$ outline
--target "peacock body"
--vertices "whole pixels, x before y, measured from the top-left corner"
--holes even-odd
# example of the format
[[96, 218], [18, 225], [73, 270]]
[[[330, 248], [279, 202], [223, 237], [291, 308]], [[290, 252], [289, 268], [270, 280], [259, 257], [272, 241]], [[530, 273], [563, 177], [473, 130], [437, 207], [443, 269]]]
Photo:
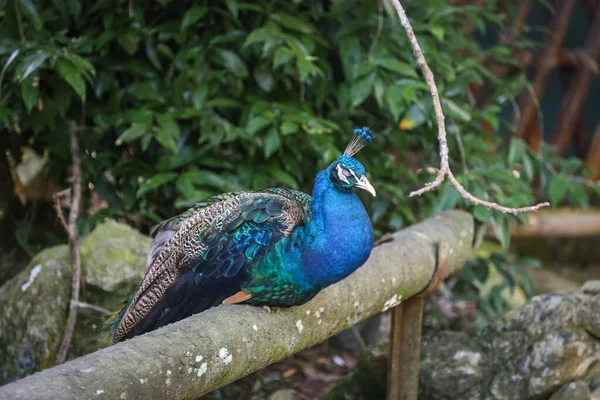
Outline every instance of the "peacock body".
[[347, 277], [368, 259], [373, 245], [373, 229], [368, 215], [353, 188], [362, 188], [376, 195], [365, 175], [365, 168], [352, 156], [375, 137], [367, 127], [357, 130], [345, 153], [317, 175], [311, 196], [298, 191], [280, 188], [272, 188], [254, 192], [236, 192], [219, 195], [197, 204], [182, 214], [163, 222], [155, 228], [155, 238], [148, 256], [146, 274], [137, 291], [120, 313], [115, 326], [113, 341], [118, 342], [163, 326], [222, 303], [232, 304], [239, 303], [277, 307], [287, 307], [307, 303], [322, 289]]

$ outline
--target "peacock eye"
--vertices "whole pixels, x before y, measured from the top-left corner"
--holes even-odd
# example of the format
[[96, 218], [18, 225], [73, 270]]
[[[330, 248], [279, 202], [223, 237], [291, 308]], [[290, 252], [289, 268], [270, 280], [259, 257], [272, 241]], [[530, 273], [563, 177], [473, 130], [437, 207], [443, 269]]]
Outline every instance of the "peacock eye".
[[352, 174], [349, 170], [344, 168], [343, 170], [342, 168], [342, 172], [344, 176], [348, 177], [352, 176]]

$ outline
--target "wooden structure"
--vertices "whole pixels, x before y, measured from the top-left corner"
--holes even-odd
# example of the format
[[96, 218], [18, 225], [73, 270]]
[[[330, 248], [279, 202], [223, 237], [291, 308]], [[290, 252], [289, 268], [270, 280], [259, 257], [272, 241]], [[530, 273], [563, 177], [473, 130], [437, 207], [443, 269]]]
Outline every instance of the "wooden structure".
[[175, 399], [196, 398], [304, 349], [314, 345], [370, 316], [396, 308], [394, 312], [404, 310], [404, 326], [413, 331], [412, 346], [398, 356], [411, 365], [403, 365], [408, 381], [397, 382], [408, 388], [418, 389], [420, 327], [421, 297], [447, 275], [457, 273], [471, 253], [474, 225], [471, 215], [462, 211], [449, 211], [397, 232], [374, 249], [367, 263], [346, 279], [324, 290], [307, 304], [269, 313], [259, 307], [240, 305], [228, 305], [216, 307], [178, 322], [0, 387], [0, 399]]
[[[554, 9], [548, 26], [549, 33], [539, 52], [533, 55], [528, 53], [520, 54], [519, 59], [526, 65], [530, 66], [531, 90], [524, 92], [519, 100], [520, 114], [514, 117], [515, 135], [523, 139], [536, 151], [540, 151], [543, 134], [539, 121], [539, 105], [549, 81], [550, 75], [555, 69], [559, 70], [565, 93], [561, 101], [560, 111], [557, 122], [551, 129], [550, 144], [555, 145], [559, 155], [565, 155], [571, 143], [574, 143], [575, 155], [585, 160], [585, 167], [594, 172], [594, 180], [600, 179], [600, 121], [592, 130], [593, 134], [584, 122], [583, 113], [593, 80], [598, 78], [600, 70], [600, 0], [556, 0], [552, 2]], [[579, 49], [565, 49], [565, 40], [568, 29], [573, 23], [574, 10], [578, 5], [586, 8], [590, 26], [584, 46]], [[509, 41], [517, 36], [532, 9], [533, 0], [520, 1], [516, 20], [512, 28], [512, 35], [501, 36], [501, 40], [507, 37]]]

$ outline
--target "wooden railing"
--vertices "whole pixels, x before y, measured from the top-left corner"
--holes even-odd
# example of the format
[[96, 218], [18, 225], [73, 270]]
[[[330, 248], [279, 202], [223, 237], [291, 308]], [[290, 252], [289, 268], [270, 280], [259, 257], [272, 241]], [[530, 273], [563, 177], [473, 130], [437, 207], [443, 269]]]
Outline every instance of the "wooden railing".
[[438, 269], [440, 243], [447, 250], [443, 276], [457, 272], [470, 254], [473, 236], [473, 221], [471, 215], [460, 211], [450, 211], [429, 219], [397, 233], [374, 249], [367, 263], [348, 278], [324, 290], [313, 300], [302, 306], [269, 313], [261, 308], [241, 305], [220, 306], [149, 333], [35, 374], [0, 388], [0, 399], [173, 399], [196, 398], [313, 345], [317, 344], [364, 319], [398, 306], [427, 287]]

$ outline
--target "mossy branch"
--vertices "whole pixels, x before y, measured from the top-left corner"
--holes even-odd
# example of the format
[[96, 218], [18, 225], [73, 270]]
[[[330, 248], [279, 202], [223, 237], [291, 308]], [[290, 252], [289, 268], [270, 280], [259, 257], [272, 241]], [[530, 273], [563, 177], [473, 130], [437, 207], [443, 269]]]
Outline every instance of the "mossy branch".
[[149, 333], [41, 372], [0, 388], [0, 398], [23, 399], [61, 398], [66, 399], [104, 399], [133, 398], [173, 399], [196, 398], [297, 352], [320, 342], [368, 317], [387, 310], [419, 292], [427, 286], [436, 268], [438, 243], [444, 242], [449, 244], [448, 274], [458, 271], [470, 254], [473, 236], [473, 221], [470, 214], [460, 211], [450, 211], [396, 233], [387, 241], [374, 249], [368, 262], [348, 278], [326, 289], [310, 302], [302, 306], [269, 313], [258, 307], [238, 305], [220, 306]]

